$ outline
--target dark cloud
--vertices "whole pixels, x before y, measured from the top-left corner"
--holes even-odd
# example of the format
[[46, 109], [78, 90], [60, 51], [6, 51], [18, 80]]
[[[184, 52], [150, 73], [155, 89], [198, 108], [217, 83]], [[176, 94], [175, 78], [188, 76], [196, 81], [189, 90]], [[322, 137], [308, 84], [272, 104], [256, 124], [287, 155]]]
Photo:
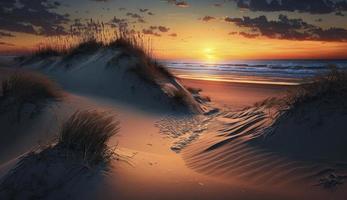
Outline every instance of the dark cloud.
[[342, 28], [334, 28], [325, 29], [305, 22], [301, 19], [290, 19], [286, 16], [281, 14], [278, 18], [278, 20], [268, 20], [266, 16], [261, 16], [253, 18], [247, 17], [240, 18], [236, 18], [226, 17], [224, 20], [227, 22], [232, 23], [240, 27], [249, 28], [254, 34], [258, 34], [266, 37], [276, 39], [299, 40], [325, 41], [346, 42], [347, 40], [347, 30]]
[[146, 21], [142, 18], [141, 18], [137, 20], [139, 24], [140, 23], [146, 23]]
[[154, 13], [150, 12], [147, 13], [147, 14], [152, 16], [155, 15]]
[[216, 7], [222, 7], [224, 5], [221, 3], [214, 3], [213, 6]]
[[255, 38], [261, 36], [258, 34], [256, 34], [244, 32], [239, 32], [239, 36], [240, 35], [246, 38], [251, 38], [249, 39]]
[[161, 32], [167, 32], [171, 29], [170, 28], [163, 26], [158, 26], [158, 30]]
[[109, 25], [110, 23], [111, 27], [116, 27], [126, 29], [128, 26], [128, 21], [126, 19], [122, 19], [115, 17], [108, 23]]
[[136, 13], [133, 13], [130, 12], [126, 13], [126, 16], [130, 17], [137, 20], [137, 22], [142, 23], [146, 23], [146, 22], [142, 16]]
[[129, 12], [125, 15], [136, 19], [141, 18], [143, 17], [139, 15], [140, 14], [134, 13]]
[[179, 35], [176, 33], [172, 33], [168, 35], [171, 37], [177, 37]]
[[6, 32], [4, 32], [0, 31], [0, 38], [5, 37], [14, 37], [14, 35], [10, 33]]
[[63, 26], [69, 22], [69, 15], [65, 14], [60, 14], [52, 11], [60, 6], [60, 2], [53, 2], [46, 0], [2, 0], [0, 3], [0, 29], [13, 32], [19, 32], [33, 34], [43, 35], [47, 36], [56, 35], [67, 34]]
[[184, 8], [189, 7], [189, 5], [186, 1], [176, 0], [167, 0], [168, 3], [175, 5], [179, 7]]
[[[142, 30], [142, 33], [148, 35], [152, 35], [160, 37], [162, 35], [159, 33], [167, 33], [170, 29], [170, 28], [163, 26], [151, 26]], [[168, 36], [172, 36], [171, 34]]]
[[340, 12], [336, 12], [335, 15], [338, 16], [344, 17], [345, 16], [342, 12], [338, 11]]
[[227, 34], [232, 35], [240, 35], [246, 38], [249, 38], [253, 39], [251, 38], [256, 38], [260, 36], [259, 34], [251, 33], [249, 33], [241, 31], [242, 32], [230, 32]]
[[[73, 21], [75, 22], [70, 25], [70, 33], [76, 35], [86, 34], [84, 33], [87, 31], [88, 31], [92, 30], [96, 32], [99, 32], [103, 30], [105, 25], [103, 22], [94, 21], [93, 19], [84, 19], [85, 22], [84, 23], [80, 20], [83, 20], [79, 18], [80, 19], [76, 19]], [[108, 24], [107, 22], [106, 25]]]
[[102, 8], [102, 10], [110, 11], [110, 8]]
[[90, 1], [101, 2], [107, 2], [111, 0], [92, 0]]
[[139, 9], [140, 12], [145, 12], [149, 11], [149, 9]]
[[248, 9], [252, 11], [263, 11], [267, 12], [278, 11], [284, 11], [295, 12], [293, 11], [304, 12], [314, 14], [326, 14], [341, 11], [347, 11], [347, 0], [234, 0], [239, 8]]
[[148, 35], [153, 35], [158, 37], [162, 36], [160, 34], [155, 32], [154, 30], [149, 28], [150, 29], [143, 29], [142, 32], [143, 34]]
[[199, 19], [203, 21], [205, 22], [207, 22], [217, 19], [215, 17], [209, 16], [205, 16], [202, 18]]
[[241, 18], [234, 18], [230, 17], [226, 17], [225, 16], [224, 21], [231, 23], [242, 23], [243, 21], [243, 19]]
[[16, 46], [14, 44], [1, 41], [0, 40], [0, 45], [7, 46]]

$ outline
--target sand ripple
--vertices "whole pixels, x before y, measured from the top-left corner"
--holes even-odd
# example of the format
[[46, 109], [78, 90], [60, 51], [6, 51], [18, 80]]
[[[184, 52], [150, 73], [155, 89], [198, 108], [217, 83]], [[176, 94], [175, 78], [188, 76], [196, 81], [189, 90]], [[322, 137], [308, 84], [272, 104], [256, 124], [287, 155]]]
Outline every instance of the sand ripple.
[[291, 159], [273, 151], [261, 147], [253, 140], [262, 137], [267, 137], [272, 130], [272, 126], [277, 118], [276, 113], [264, 107], [254, 107], [235, 112], [220, 112], [211, 116], [192, 116], [178, 119], [172, 118], [168, 118], [158, 123], [162, 133], [167, 135], [174, 139], [171, 149], [177, 153], [181, 152], [187, 166], [197, 171], [208, 175], [237, 178], [258, 184], [269, 184], [276, 185], [304, 183], [314, 185], [325, 177], [334, 177], [334, 174], [344, 167], [334, 167], [321, 163], [314, 163]]

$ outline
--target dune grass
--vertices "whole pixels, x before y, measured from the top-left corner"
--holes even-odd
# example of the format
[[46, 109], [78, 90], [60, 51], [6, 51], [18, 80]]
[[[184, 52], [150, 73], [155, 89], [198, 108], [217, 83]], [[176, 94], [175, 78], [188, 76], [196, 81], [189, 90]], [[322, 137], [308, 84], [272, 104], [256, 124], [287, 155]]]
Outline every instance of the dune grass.
[[144, 53], [148, 55], [152, 55], [151, 39], [146, 37], [142, 34], [133, 30], [130, 30], [126, 27], [113, 26], [109, 23], [97, 22], [92, 19], [88, 22], [84, 23], [79, 23], [79, 28], [71, 27], [70, 32], [62, 36], [55, 36], [49, 37], [38, 44], [37, 48], [35, 48], [29, 57], [35, 57], [35, 56], [43, 58], [53, 56], [73, 57], [73, 56], [85, 53], [90, 53], [102, 48], [111, 48], [109, 49], [121, 48], [125, 51], [129, 51], [131, 53], [137, 52], [137, 54]]
[[90, 165], [94, 165], [99, 163], [108, 159], [110, 155], [110, 152], [107, 146], [108, 140], [118, 132], [119, 128], [119, 122], [114, 120], [114, 117], [109, 115], [105, 113], [94, 111], [77, 111], [64, 123], [59, 134], [58, 138], [58, 142], [57, 146], [70, 152], [71, 152], [83, 160]]
[[210, 97], [205, 95], [200, 94], [203, 90], [200, 88], [191, 87], [185, 86], [185, 87], [193, 96], [197, 102], [202, 103], [210, 102], [212, 101]]
[[192, 94], [198, 94], [203, 91], [201, 90], [203, 89], [199, 88], [191, 87], [185, 86], [186, 89]]
[[33, 57], [44, 58], [51, 57], [60, 56], [64, 54], [63, 52], [49, 46], [45, 46], [45, 47], [42, 46], [37, 49], [37, 51], [35, 51]]
[[174, 76], [167, 69], [166, 67], [156, 61], [153, 57], [153, 49], [151, 45], [151, 39], [146, 37], [142, 34], [130, 31], [126, 28], [122, 27], [114, 28], [106, 27], [104, 23], [97, 23], [92, 21], [79, 32], [76, 34], [73, 30], [68, 36], [50, 38], [47, 42], [42, 42], [32, 54], [27, 61], [36, 60], [32, 58], [44, 59], [49, 57], [60, 56], [65, 60], [69, 60], [77, 56], [82, 55], [89, 54], [101, 49], [117, 49], [121, 50], [121, 55], [117, 54], [109, 63], [111, 66], [116, 64], [117, 65], [122, 58], [136, 57], [138, 61], [132, 71], [149, 82], [153, 82], [153, 77], [164, 76], [172, 78]]
[[103, 45], [103, 44], [92, 38], [90, 39], [78, 44], [76, 47], [72, 48], [66, 53], [65, 58], [66, 59], [71, 59], [77, 56], [81, 55], [90, 54], [95, 52], [104, 46]]
[[289, 91], [287, 95], [283, 100], [285, 105], [290, 108], [295, 108], [318, 100], [323, 102], [330, 103], [344, 103], [347, 96], [347, 71], [338, 70], [335, 66], [329, 66], [330, 70], [328, 73], [315, 77], [310, 83], [302, 85], [294, 89]]
[[271, 108], [275, 107], [281, 112], [294, 111], [296, 108], [305, 107], [305, 105], [315, 102], [318, 102], [328, 104], [332, 106], [340, 106], [340, 108], [347, 108], [345, 100], [347, 97], [347, 71], [339, 70], [333, 65], [331, 65], [328, 72], [317, 76], [313, 78], [307, 83], [289, 89], [284, 97], [280, 98], [273, 97], [257, 103], [253, 106]]
[[35, 106], [35, 110], [38, 112], [42, 106], [48, 101], [53, 100], [60, 100], [62, 97], [62, 93], [60, 89], [55, 82], [44, 76], [37, 73], [26, 72], [24, 73], [18, 73], [11, 76], [2, 82], [1, 86], [2, 88], [2, 96], [0, 96], [0, 101], [1, 111], [7, 111], [5, 110], [15, 109], [17, 114], [17, 119], [19, 120], [22, 109], [24, 109], [25, 105], [30, 104]]
[[111, 159], [115, 158], [126, 161], [127, 158], [122, 158], [106, 145], [107, 141], [118, 132], [119, 123], [113, 119], [113, 117], [105, 113], [94, 111], [77, 111], [63, 124], [57, 141], [45, 145], [39, 146], [28, 153], [23, 155], [12, 169], [1, 178], [0, 183], [0, 199], [40, 199], [48, 197], [51, 193], [55, 194], [62, 189], [63, 193], [58, 197], [64, 199], [71, 199], [70, 195], [65, 195], [64, 191], [70, 191], [72, 186], [83, 185], [84, 182], [99, 180], [101, 175], [110, 170], [110, 163]]

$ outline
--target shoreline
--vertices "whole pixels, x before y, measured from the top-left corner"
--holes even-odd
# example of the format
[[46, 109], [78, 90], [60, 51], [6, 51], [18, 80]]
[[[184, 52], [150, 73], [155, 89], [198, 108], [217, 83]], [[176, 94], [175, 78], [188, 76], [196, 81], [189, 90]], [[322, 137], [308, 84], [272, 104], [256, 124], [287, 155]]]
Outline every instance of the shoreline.
[[263, 84], [245, 83], [222, 82], [216, 81], [201, 80], [183, 79], [179, 79], [183, 84], [188, 87], [198, 88], [202, 89], [201, 94], [211, 97], [213, 103], [215, 103], [219, 106], [223, 107], [225, 106], [234, 108], [239, 109], [254, 105], [255, 103], [259, 102], [268, 98], [277, 97], [282, 97], [288, 92], [286, 91], [296, 86], [274, 85]]
[[250, 84], [270, 85], [287, 86], [297, 86], [302, 84], [303, 83], [289, 82], [284, 82], [279, 80], [277, 81], [256, 80], [243, 80], [227, 79], [209, 78], [196, 78], [192, 77], [188, 78], [183, 76], [179, 76], [179, 78], [191, 80], [196, 80], [209, 81], [220, 82], [231, 83]]

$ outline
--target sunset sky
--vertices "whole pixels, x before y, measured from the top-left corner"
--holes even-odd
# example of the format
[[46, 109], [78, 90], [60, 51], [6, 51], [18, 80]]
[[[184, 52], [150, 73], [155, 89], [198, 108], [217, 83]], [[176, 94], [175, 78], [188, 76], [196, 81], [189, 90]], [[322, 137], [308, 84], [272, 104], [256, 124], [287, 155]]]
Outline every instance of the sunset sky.
[[92, 19], [107, 23], [113, 21], [117, 23], [121, 23], [152, 38], [155, 54], [158, 58], [167, 59], [202, 60], [208, 62], [217, 62], [238, 59], [308, 59], [347, 58], [347, 0], [190, 0], [185, 1], [177, 0], [57, 0], [53, 1], [45, 0], [0, 0], [0, 54], [10, 54], [29, 51], [46, 37], [66, 34], [72, 24]]

